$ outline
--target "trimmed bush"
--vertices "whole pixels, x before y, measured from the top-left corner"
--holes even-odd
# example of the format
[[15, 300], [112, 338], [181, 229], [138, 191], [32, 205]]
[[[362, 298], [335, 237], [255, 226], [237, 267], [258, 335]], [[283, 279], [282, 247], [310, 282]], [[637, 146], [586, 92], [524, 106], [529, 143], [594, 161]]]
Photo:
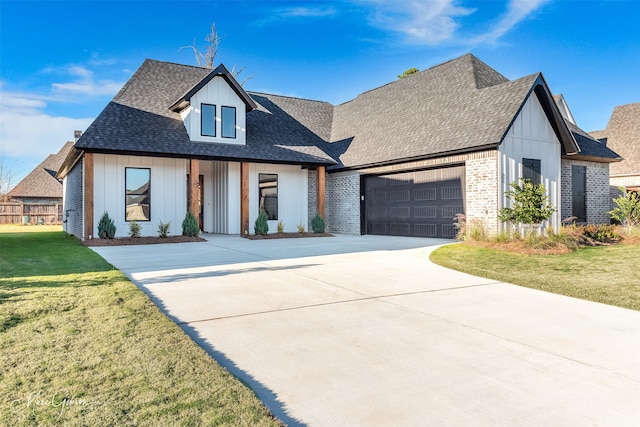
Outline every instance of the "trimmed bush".
[[140, 237], [141, 229], [141, 225], [134, 220], [129, 223], [129, 236], [133, 238], [137, 238]]
[[282, 220], [280, 220], [277, 225], [277, 232], [280, 233], [284, 233], [284, 224]]
[[512, 207], [502, 208], [499, 213], [499, 219], [505, 222], [516, 224], [526, 224], [530, 225], [542, 223], [542, 221], [549, 219], [554, 214], [555, 210], [551, 205], [549, 197], [547, 196], [545, 187], [541, 184], [535, 185], [528, 179], [522, 179], [522, 187], [516, 182], [512, 182], [510, 185], [512, 189], [504, 193], [510, 199]]
[[259, 214], [255, 222], [254, 227], [254, 231], [256, 235], [267, 235], [269, 230], [268, 223], [268, 218], [267, 214], [264, 210], [260, 210]]
[[171, 222], [165, 223], [161, 222], [160, 220], [158, 227], [158, 233], [160, 238], [167, 238], [170, 227]]
[[113, 239], [116, 233], [116, 227], [113, 220], [109, 216], [107, 212], [104, 212], [98, 224], [98, 234], [99, 238], [103, 239], [105, 238], [109, 239]]
[[297, 225], [297, 229], [298, 233], [299, 233], [301, 234], [305, 232], [305, 226], [301, 223]]
[[182, 232], [183, 236], [196, 237], [199, 235], [200, 231], [198, 223], [194, 215], [189, 211], [188, 211], [182, 224]]
[[323, 217], [318, 214], [316, 214], [312, 219], [311, 223], [312, 229], [314, 233], [324, 233], [325, 231], [325, 223]]

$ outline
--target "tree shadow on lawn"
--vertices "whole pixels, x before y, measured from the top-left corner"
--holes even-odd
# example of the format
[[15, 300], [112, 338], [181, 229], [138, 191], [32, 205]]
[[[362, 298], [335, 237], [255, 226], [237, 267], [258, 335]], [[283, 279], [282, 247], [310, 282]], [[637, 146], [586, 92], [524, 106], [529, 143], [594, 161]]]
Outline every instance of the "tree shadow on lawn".
[[[111, 270], [105, 269], [106, 270], [87, 272], [88, 273], [109, 273], [107, 274], [97, 274], [93, 275], [81, 274], [75, 274], [55, 276], [35, 276], [0, 279], [0, 291], [5, 291], [23, 289], [35, 290], [39, 288], [62, 288], [67, 287], [71, 288], [88, 287], [107, 285], [111, 284], [114, 280], [121, 276], [121, 280], [127, 280], [118, 270], [112, 269]], [[18, 294], [0, 293], [0, 305], [12, 296]]]

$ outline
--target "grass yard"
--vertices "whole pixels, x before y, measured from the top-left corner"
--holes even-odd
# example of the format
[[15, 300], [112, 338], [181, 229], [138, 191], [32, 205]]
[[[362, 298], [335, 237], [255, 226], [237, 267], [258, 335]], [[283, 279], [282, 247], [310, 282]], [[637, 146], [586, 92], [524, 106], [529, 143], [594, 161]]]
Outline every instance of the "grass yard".
[[640, 311], [640, 245], [628, 245], [622, 244], [606, 246], [580, 248], [568, 254], [558, 255], [533, 255], [508, 252], [465, 244], [443, 246], [432, 253], [431, 258], [433, 262], [452, 269], [483, 277], [536, 289]]
[[250, 425], [271, 426], [280, 425], [251, 391], [216, 363], [176, 325], [163, 315], [137, 287], [95, 253], [64, 233], [36, 227], [21, 227], [16, 230], [2, 225], [0, 229], [0, 425], [22, 426], [43, 425], [134, 425], [138, 426], [199, 425]]

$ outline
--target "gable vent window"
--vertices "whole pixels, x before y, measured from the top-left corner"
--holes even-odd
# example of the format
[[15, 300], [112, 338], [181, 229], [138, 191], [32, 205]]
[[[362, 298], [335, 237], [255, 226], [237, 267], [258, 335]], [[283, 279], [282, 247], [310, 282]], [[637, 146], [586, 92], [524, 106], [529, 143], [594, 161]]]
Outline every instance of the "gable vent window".
[[522, 178], [530, 180], [535, 186], [541, 184], [541, 160], [537, 159], [532, 159], [522, 158], [523, 174]]
[[216, 137], [216, 106], [211, 104], [201, 104], [201, 135], [205, 136]]
[[222, 106], [221, 111], [221, 116], [222, 128], [221, 133], [223, 138], [236, 138], [236, 107]]

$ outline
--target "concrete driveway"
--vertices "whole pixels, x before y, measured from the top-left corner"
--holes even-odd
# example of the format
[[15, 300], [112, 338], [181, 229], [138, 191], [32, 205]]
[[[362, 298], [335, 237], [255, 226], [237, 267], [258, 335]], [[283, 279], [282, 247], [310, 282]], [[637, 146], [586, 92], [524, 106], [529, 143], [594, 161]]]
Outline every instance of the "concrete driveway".
[[93, 248], [103, 257], [126, 274], [152, 298], [156, 304], [221, 364], [252, 387], [277, 417], [290, 425], [336, 426], [386, 426], [609, 425], [640, 425], [640, 312], [555, 295], [454, 272], [429, 263], [429, 253], [444, 241], [409, 238], [339, 235], [335, 237], [256, 241], [228, 236], [207, 236], [208, 242], [198, 243]]

